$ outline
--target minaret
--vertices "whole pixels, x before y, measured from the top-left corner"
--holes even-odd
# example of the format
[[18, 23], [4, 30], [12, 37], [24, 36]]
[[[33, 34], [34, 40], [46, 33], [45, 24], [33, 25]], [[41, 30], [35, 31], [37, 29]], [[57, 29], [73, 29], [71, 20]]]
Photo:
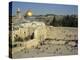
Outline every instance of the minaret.
[[19, 19], [21, 18], [21, 12], [19, 7], [16, 12], [16, 18]]

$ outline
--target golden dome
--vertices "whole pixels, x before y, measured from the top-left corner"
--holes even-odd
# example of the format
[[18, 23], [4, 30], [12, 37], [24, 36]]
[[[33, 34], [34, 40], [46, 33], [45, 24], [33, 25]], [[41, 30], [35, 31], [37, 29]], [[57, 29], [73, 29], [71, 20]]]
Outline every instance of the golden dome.
[[27, 11], [27, 16], [32, 16], [32, 11], [30, 10]]

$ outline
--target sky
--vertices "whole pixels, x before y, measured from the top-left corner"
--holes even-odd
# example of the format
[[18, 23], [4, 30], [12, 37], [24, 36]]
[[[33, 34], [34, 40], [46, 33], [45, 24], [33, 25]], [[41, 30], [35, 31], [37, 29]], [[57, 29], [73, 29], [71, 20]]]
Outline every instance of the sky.
[[17, 8], [20, 8], [22, 14], [24, 14], [27, 10], [31, 9], [34, 16], [35, 15], [43, 15], [50, 14], [63, 15], [69, 15], [76, 14], [77, 16], [78, 12], [78, 6], [76, 5], [65, 5], [61, 4], [63, 5], [59, 4], [48, 4], [44, 3], [46, 4], [41, 3], [37, 3], [23, 2], [13, 2], [12, 5], [12, 15], [15, 15], [16, 13]]

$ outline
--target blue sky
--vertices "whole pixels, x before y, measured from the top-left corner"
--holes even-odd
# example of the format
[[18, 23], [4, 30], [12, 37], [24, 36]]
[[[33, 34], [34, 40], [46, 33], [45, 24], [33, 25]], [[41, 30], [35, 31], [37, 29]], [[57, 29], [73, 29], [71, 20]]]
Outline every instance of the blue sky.
[[36, 3], [22, 2], [13, 2], [12, 7], [12, 15], [15, 15], [17, 7], [18, 9], [19, 7], [23, 15], [28, 9], [31, 9], [33, 13], [33, 15], [40, 15], [51, 14], [64, 15], [78, 14], [78, 7], [75, 5], [68, 5], [54, 4], [48, 4]]

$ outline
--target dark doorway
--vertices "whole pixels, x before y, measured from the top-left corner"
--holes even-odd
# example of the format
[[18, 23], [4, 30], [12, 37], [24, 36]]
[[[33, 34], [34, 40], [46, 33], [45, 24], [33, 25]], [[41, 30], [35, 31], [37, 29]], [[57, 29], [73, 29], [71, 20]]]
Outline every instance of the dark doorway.
[[31, 36], [31, 39], [34, 39], [34, 31]]

